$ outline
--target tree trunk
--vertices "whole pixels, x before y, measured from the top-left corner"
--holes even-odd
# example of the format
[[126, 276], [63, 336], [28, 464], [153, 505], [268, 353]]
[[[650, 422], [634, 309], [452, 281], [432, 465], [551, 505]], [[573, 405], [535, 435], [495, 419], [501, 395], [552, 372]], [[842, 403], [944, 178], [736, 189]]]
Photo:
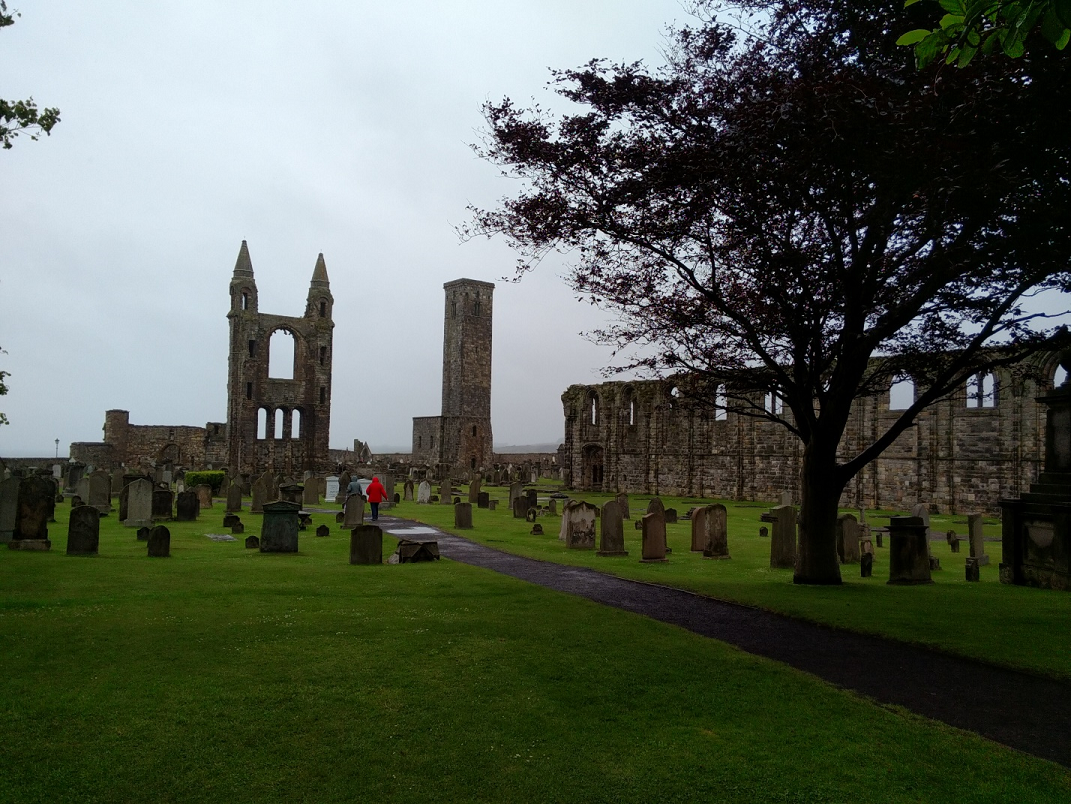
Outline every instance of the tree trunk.
[[840, 564], [836, 546], [836, 526], [839, 502], [844, 485], [837, 470], [836, 443], [831, 447], [812, 441], [804, 447], [801, 477], [801, 509], [795, 570], [793, 581], [798, 584], [841, 584]]

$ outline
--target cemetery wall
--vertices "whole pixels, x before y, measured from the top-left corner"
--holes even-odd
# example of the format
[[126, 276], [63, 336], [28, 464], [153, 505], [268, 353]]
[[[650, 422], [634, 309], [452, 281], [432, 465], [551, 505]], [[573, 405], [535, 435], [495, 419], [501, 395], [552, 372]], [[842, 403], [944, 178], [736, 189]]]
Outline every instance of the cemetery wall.
[[13, 472], [16, 470], [35, 469], [41, 470], [46, 469], [51, 470], [53, 466], [59, 464], [65, 469], [66, 460], [62, 459], [44, 457], [28, 458], [23, 458], [4, 458], [0, 460], [1, 468], [5, 468]]
[[191, 468], [223, 467], [226, 460], [226, 425], [222, 423], [207, 423], [205, 427], [170, 425], [133, 425], [129, 423], [129, 411], [112, 410], [105, 413], [104, 438], [103, 442], [75, 442], [70, 445], [69, 459], [100, 468], [113, 468], [123, 465], [131, 468], [169, 464]]
[[[790, 490], [798, 501], [798, 481], [802, 455], [800, 442], [783, 427], [771, 421], [698, 407], [673, 396], [673, 384], [666, 380], [570, 386], [562, 396], [565, 419], [565, 441], [561, 449], [563, 478], [574, 489], [773, 501]], [[845, 490], [842, 506], [905, 509], [920, 501], [941, 512], [999, 511], [999, 500], [1024, 494], [1039, 474], [1044, 457], [1045, 413], [1034, 397], [1050, 388], [1057, 361], [1053, 355], [1046, 365], [1048, 384], [997, 374], [991, 402], [982, 403], [965, 388], [925, 410], [882, 456], [864, 468]], [[875, 440], [901, 413], [890, 409], [889, 395], [857, 399], [839, 450], [841, 460], [849, 459]]]

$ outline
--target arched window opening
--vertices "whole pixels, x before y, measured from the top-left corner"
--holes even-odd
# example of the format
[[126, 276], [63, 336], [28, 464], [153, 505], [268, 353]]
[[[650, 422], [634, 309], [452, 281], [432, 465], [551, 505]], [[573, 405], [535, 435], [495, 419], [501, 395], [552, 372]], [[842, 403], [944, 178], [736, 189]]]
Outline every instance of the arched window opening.
[[991, 373], [986, 374], [979, 374], [969, 378], [966, 384], [966, 407], [971, 408], [995, 408], [997, 397], [995, 376]]
[[300, 409], [294, 409], [291, 414], [291, 439], [297, 439], [301, 438], [301, 433], [302, 415]]
[[720, 385], [716, 387], [715, 400], [715, 413], [714, 417], [715, 421], [723, 421], [727, 420], [727, 399], [724, 385]]
[[281, 440], [284, 436], [284, 411], [281, 409], [276, 409], [274, 416], [274, 430], [273, 437], [277, 440]]
[[599, 409], [598, 398], [596, 394], [592, 393], [589, 398], [589, 402], [590, 424], [595, 425], [599, 424]]
[[764, 408], [767, 413], [774, 415], [779, 415], [783, 414], [784, 408], [784, 399], [775, 391], [768, 391], [765, 397], [764, 404]]
[[279, 379], [293, 379], [295, 372], [296, 345], [294, 335], [288, 331], [280, 329], [273, 332], [269, 342], [269, 377]]
[[634, 398], [630, 398], [628, 404], [628, 424], [633, 427], [636, 423], [636, 403]]
[[268, 411], [264, 408], [260, 408], [258, 411], [257, 438], [261, 440], [267, 438], [267, 431]]
[[256, 353], [256, 340], [248, 340], [248, 357], [255, 357]]
[[319, 348], [319, 365], [324, 366], [325, 364], [327, 349], [326, 345]]
[[253, 393], [253, 384], [250, 382], [246, 382], [246, 399], [251, 401]]
[[319, 317], [323, 319], [326, 315], [326, 310], [327, 306], [326, 301], [321, 301], [319, 305]]
[[476, 425], [475, 424], [472, 428], [472, 436], [475, 437], [477, 436], [478, 429]]
[[248, 310], [249, 304], [249, 296], [248, 292], [242, 291], [241, 310]]
[[326, 388], [322, 385], [319, 390], [319, 399], [321, 404], [326, 403]]
[[479, 298], [477, 297], [474, 303], [473, 308], [473, 315], [477, 317], [481, 315], [481, 303]]
[[1068, 378], [1067, 370], [1062, 366], [1058, 366], [1055, 371], [1053, 378], [1053, 384], [1054, 388], [1058, 388], [1066, 382]]
[[457, 305], [456, 301], [451, 301], [451, 318], [456, 318], [457, 310]]
[[470, 468], [475, 470], [476, 466], [476, 459], [475, 457], [471, 457], [470, 462]]
[[893, 383], [890, 388], [889, 397], [889, 411], [906, 410], [915, 402], [915, 385], [913, 379], [906, 377], [899, 377]]
[[422, 436], [418, 436], [418, 449], [422, 449]]

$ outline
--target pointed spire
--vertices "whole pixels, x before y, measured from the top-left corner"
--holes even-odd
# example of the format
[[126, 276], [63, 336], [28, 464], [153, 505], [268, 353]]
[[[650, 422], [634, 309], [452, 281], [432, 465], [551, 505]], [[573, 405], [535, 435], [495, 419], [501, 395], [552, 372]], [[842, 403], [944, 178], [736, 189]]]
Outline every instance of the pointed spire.
[[329, 283], [326, 266], [322, 251], [318, 256], [312, 277], [312, 285], [316, 286], [320, 285], [327, 287]]
[[253, 277], [253, 271], [249, 252], [247, 242], [243, 239], [234, 269], [234, 277]]

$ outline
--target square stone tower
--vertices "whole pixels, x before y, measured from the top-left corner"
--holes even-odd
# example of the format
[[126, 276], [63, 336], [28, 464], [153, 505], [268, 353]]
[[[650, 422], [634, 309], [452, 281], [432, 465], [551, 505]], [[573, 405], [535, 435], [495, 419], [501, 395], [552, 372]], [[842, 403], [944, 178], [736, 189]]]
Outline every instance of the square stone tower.
[[[247, 244], [242, 242], [230, 284], [230, 336], [228, 373], [227, 446], [228, 465], [240, 472], [260, 473], [266, 471], [296, 476], [303, 471], [329, 472], [329, 446], [333, 321], [333, 302], [323, 254], [319, 254], [313, 272], [303, 318], [259, 313], [256, 285]], [[293, 363], [278, 377], [269, 376], [270, 349], [288, 347], [293, 340]]]
[[442, 395], [441, 416], [414, 418], [413, 460], [439, 466], [444, 471], [469, 471], [490, 468], [493, 460], [493, 437], [490, 418], [493, 299], [494, 283], [459, 278], [444, 285], [445, 295]]

